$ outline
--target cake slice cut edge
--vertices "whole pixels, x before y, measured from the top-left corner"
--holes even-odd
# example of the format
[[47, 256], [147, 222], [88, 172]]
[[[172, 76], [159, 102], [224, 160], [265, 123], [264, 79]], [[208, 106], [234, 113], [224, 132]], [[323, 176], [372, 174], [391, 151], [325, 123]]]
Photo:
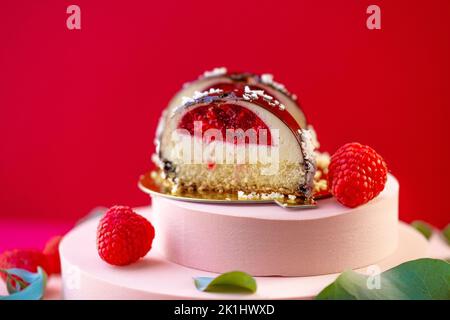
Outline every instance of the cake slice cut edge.
[[[161, 177], [173, 184], [174, 192], [198, 192], [239, 193], [243, 197], [255, 197], [266, 199], [280, 195], [289, 199], [296, 197], [311, 199], [314, 181], [315, 167], [315, 158], [311, 132], [301, 128], [298, 123], [276, 99], [261, 90], [253, 90], [246, 86], [244, 90], [235, 90], [228, 92], [213, 89], [185, 99], [183, 104], [171, 110], [169, 115], [165, 115], [166, 121], [160, 128], [157, 150], [154, 161], [161, 170]], [[218, 133], [224, 133], [223, 126], [235, 130], [234, 140], [226, 139], [207, 140], [203, 135], [194, 135], [193, 124], [186, 125], [186, 118], [200, 121], [200, 128], [214, 130]], [[262, 141], [251, 139], [252, 135], [245, 135], [256, 123], [257, 131], [267, 130], [269, 139]], [[264, 152], [271, 160], [256, 158], [249, 159], [253, 155], [264, 155]], [[239, 162], [238, 158], [242, 153], [246, 156], [239, 158], [246, 160]], [[200, 149], [201, 156], [194, 159]], [[228, 160], [231, 151], [233, 162]], [[218, 160], [217, 153], [222, 154]], [[236, 134], [241, 129], [241, 135]]]

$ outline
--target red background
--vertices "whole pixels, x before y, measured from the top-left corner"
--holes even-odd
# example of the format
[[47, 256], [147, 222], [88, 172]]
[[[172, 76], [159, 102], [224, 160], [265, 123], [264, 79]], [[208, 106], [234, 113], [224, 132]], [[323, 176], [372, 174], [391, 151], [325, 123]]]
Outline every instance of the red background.
[[[323, 148], [332, 152], [345, 142], [356, 141], [371, 145], [385, 157], [391, 171], [401, 181], [401, 219], [408, 221], [421, 218], [441, 227], [450, 221], [450, 204], [448, 200], [449, 162], [449, 114], [450, 0], [424, 1], [229, 1], [217, 3], [210, 1], [32, 1], [16, 0], [0, 3], [0, 218], [47, 218], [74, 221], [95, 206], [116, 204], [145, 205], [150, 200], [136, 188], [137, 177], [148, 169], [153, 148], [153, 136], [158, 116], [168, 101], [184, 82], [213, 67], [226, 65], [229, 69], [259, 72], [270, 72], [300, 97], [304, 109], [319, 135]], [[66, 29], [66, 7], [74, 2], [82, 8], [82, 31]], [[366, 7], [377, 3], [382, 9], [382, 30], [371, 31], [366, 28]]]

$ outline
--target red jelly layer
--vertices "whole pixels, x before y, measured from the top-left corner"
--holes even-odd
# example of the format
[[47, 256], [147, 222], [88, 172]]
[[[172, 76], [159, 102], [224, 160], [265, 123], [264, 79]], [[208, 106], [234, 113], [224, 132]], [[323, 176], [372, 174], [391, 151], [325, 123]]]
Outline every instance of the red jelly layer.
[[[254, 129], [257, 135], [256, 139], [258, 144], [262, 144], [265, 139], [260, 139], [261, 132], [258, 130], [265, 129], [267, 134], [266, 144], [271, 146], [272, 142], [270, 131], [267, 125], [254, 113], [250, 110], [239, 105], [224, 103], [211, 103], [213, 104], [199, 106], [185, 113], [178, 125], [179, 128], [188, 130], [191, 135], [194, 135], [194, 121], [202, 121], [202, 135], [209, 129], [216, 129], [221, 131], [223, 140], [226, 140], [226, 129], [232, 129], [236, 130], [241, 129], [245, 132], [249, 129]], [[245, 143], [248, 144], [252, 142], [247, 135], [245, 138]], [[233, 142], [237, 144], [238, 140], [236, 137]]]

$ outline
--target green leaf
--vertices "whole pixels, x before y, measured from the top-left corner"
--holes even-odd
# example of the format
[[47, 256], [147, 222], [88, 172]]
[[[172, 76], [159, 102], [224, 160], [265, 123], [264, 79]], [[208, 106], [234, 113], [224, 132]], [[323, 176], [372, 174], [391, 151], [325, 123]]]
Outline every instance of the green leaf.
[[450, 224], [448, 224], [444, 229], [442, 232], [442, 234], [446, 240], [448, 245], [450, 245]]
[[233, 293], [254, 293], [257, 289], [257, 285], [255, 279], [247, 273], [239, 271], [233, 271], [231, 272], [224, 273], [215, 278], [207, 277], [198, 277], [194, 278], [194, 282], [197, 289], [201, 291], [210, 292]]
[[351, 271], [347, 271], [341, 274], [335, 281], [320, 292], [316, 299], [319, 300], [446, 300], [450, 299], [450, 264], [442, 260], [425, 258], [407, 262], [380, 274], [378, 279], [376, 275], [368, 276]]
[[413, 227], [423, 235], [426, 239], [430, 239], [430, 238], [433, 233], [433, 228], [428, 224], [422, 221], [413, 221], [411, 224], [412, 228]]
[[[10, 295], [6, 296], [0, 296], [0, 300], [38, 300], [43, 298], [46, 285], [47, 276], [45, 272], [42, 268], [38, 267], [37, 273], [30, 272], [22, 269], [12, 268], [14, 269], [2, 270], [6, 273], [8, 278], [14, 277], [15, 285], [14, 287], [11, 282], [8, 286], [7, 284]], [[22, 288], [21, 282], [16, 281], [16, 277], [21, 279], [28, 284], [26, 287]]]

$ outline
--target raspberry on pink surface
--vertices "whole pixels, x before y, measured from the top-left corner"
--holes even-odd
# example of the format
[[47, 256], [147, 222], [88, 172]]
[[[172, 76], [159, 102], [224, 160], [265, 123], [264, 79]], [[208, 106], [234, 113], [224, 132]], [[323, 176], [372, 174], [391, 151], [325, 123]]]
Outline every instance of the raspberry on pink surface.
[[112, 206], [106, 213], [99, 223], [97, 231], [97, 247], [99, 256], [106, 262], [113, 265], [122, 266], [130, 264], [135, 262], [146, 255], [151, 248], [155, 232], [153, 227], [150, 222], [143, 217], [133, 212], [131, 208], [126, 206]]
[[59, 251], [59, 245], [63, 237], [61, 236], [54, 236], [47, 242], [43, 251], [43, 253], [46, 257], [49, 269], [50, 274], [60, 274], [61, 272], [61, 267]]
[[[0, 256], [0, 269], [20, 268], [32, 272], [37, 272], [37, 269], [39, 266], [43, 268], [49, 276], [51, 273], [51, 269], [50, 269], [46, 258], [44, 254], [38, 250], [30, 249], [15, 249], [3, 252]], [[6, 276], [4, 273], [0, 273], [0, 275], [4, 280]]]

